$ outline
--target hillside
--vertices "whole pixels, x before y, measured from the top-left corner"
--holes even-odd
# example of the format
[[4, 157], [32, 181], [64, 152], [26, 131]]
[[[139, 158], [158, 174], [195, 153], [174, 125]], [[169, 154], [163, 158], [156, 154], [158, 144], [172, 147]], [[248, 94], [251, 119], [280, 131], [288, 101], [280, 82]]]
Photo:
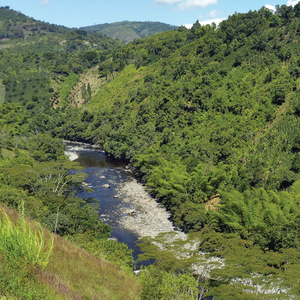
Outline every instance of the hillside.
[[[5, 89], [5, 102], [0, 107], [0, 179], [0, 202], [10, 207], [19, 208], [24, 198], [27, 213], [54, 231], [55, 217], [61, 214], [59, 233], [94, 253], [115, 249], [110, 257], [121, 266], [131, 267], [130, 251], [125, 246], [105, 244], [110, 229], [98, 219], [88, 199], [75, 198], [73, 187], [80, 188], [83, 179], [68, 173], [78, 165], [66, 161], [60, 138], [98, 144], [110, 155], [128, 162], [136, 176], [156, 199], [171, 212], [174, 223], [188, 234], [186, 240], [175, 241], [169, 236], [159, 236], [154, 240], [145, 238], [140, 244], [146, 258], [155, 258], [156, 263], [138, 276], [142, 286], [141, 299], [171, 299], [180, 294], [183, 299], [197, 299], [198, 293], [206, 297], [213, 296], [219, 299], [299, 299], [299, 257], [300, 241], [298, 231], [300, 224], [300, 45], [300, 3], [294, 6], [279, 5], [274, 13], [264, 7], [259, 10], [233, 14], [216, 28], [215, 24], [202, 26], [197, 21], [190, 30], [183, 27], [135, 40], [125, 46], [107, 37], [81, 30], [52, 37], [52, 33], [5, 41], [0, 63], [0, 78]], [[53, 184], [62, 171], [68, 183], [64, 198], [59, 194], [52, 195]], [[24, 80], [29, 74], [40, 77], [37, 83], [25, 85]], [[100, 49], [94, 51], [92, 38], [99, 38]], [[48, 184], [40, 184], [49, 179], [49, 174], [54, 174]], [[82, 216], [79, 228], [76, 222], [78, 215]], [[195, 271], [195, 263], [203, 267]], [[42, 95], [48, 96], [40, 103]], [[102, 39], [108, 40], [100, 45]]]
[[83, 27], [79, 28], [90, 33], [94, 32], [95, 33], [97, 32], [105, 34], [115, 39], [117, 39], [123, 42], [131, 42], [135, 40], [140, 38], [144, 38], [155, 34], [176, 29], [176, 26], [174, 26], [159, 22], [144, 22], [122, 21], [124, 22], [107, 23]]
[[[245, 14], [236, 13], [221, 23], [217, 29], [213, 26], [201, 26], [197, 21], [189, 31], [183, 27], [133, 42], [114, 55], [113, 60], [104, 62], [99, 67], [100, 76], [105, 77], [119, 66], [123, 66], [109, 83], [105, 84], [94, 97], [84, 105], [83, 110], [75, 113], [87, 120], [70, 129], [77, 117], [69, 115], [64, 121], [64, 137], [97, 143], [116, 157], [129, 160], [136, 173], [146, 184], [149, 190], [173, 215], [173, 220], [185, 231], [210, 233], [211, 238], [206, 238], [208, 248], [200, 245], [201, 250], [210, 249], [212, 255], [222, 250], [221, 256], [242, 268], [243, 262], [231, 252], [224, 249], [215, 250], [213, 244], [244, 243], [233, 251], [243, 253], [243, 247], [250, 247], [254, 253], [264, 251], [266, 256], [262, 260], [267, 261], [273, 252], [283, 264], [281, 253], [298, 249], [299, 241], [297, 231], [300, 214], [298, 198], [299, 172], [299, 69], [299, 44], [300, 4], [293, 8], [283, 5], [273, 14], [265, 8]], [[238, 269], [230, 274], [215, 271], [215, 276], [226, 276], [219, 282], [211, 281], [210, 295], [227, 295], [231, 300], [232, 291], [227, 290], [226, 282], [233, 282], [235, 277], [251, 276], [244, 270]], [[274, 264], [262, 265], [258, 268], [245, 258], [247, 266], [255, 273], [260, 269], [264, 277], [268, 272], [285, 275], [284, 267], [277, 272]], [[287, 287], [298, 271], [294, 270], [289, 280], [283, 284]], [[243, 287], [234, 285], [242, 293]], [[214, 205], [213, 199], [219, 199]]]
[[[99, 299], [140, 299], [141, 288], [139, 283], [134, 276], [103, 260], [91, 255], [86, 251], [64, 239], [56, 235], [51, 234], [31, 220], [23, 219], [16, 211], [1, 207], [0, 216], [0, 229], [2, 235], [0, 239], [1, 264], [0, 281], [0, 294], [2, 298], [7, 299]], [[12, 231], [18, 233], [18, 236], [4, 236], [8, 228]], [[27, 246], [31, 251], [27, 252]], [[23, 247], [21, 250], [19, 246]], [[4, 252], [7, 256], [3, 255]]]
[[73, 31], [64, 27], [37, 21], [22, 14], [5, 7], [0, 7], [0, 51], [1, 55], [0, 60], [0, 78], [5, 87], [5, 97], [1, 91], [0, 101], [3, 101], [3, 96], [6, 103], [20, 103], [25, 106], [34, 111], [40, 111], [45, 109], [48, 110], [53, 102], [56, 107], [66, 108], [69, 104], [68, 96], [73, 86], [78, 82], [80, 73], [96, 65], [99, 61], [107, 58], [113, 51], [122, 47], [121, 43], [103, 35], [91, 34], [78, 30]]

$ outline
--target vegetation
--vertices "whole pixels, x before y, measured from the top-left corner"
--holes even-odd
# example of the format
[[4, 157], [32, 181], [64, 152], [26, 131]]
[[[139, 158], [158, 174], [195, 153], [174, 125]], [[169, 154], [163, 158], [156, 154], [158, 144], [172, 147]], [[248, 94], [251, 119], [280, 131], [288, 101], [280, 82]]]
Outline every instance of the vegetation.
[[34, 267], [39, 267], [43, 269], [48, 265], [50, 257], [53, 247], [53, 237], [50, 241], [48, 245], [45, 245], [45, 241], [43, 229], [39, 223], [37, 232], [35, 232], [27, 226], [25, 224], [24, 216], [20, 218], [18, 224], [13, 224], [8, 216], [4, 210], [4, 215], [0, 223], [0, 228], [1, 232], [0, 239], [0, 250], [1, 254], [5, 256], [5, 259], [9, 260], [13, 266], [18, 260], [22, 260], [22, 263], [26, 265], [31, 265]]
[[[204, 296], [215, 296], [219, 299], [269, 299], [275, 298], [290, 299], [299, 295], [299, 237], [300, 161], [299, 80], [300, 70], [299, 53], [300, 4], [293, 6], [277, 6], [275, 14], [264, 8], [244, 14], [235, 13], [217, 27], [213, 25], [201, 26], [197, 21], [190, 30], [181, 27], [123, 45], [104, 36], [79, 30], [73, 31], [58, 27], [54, 33], [49, 29], [22, 37], [9, 31], [13, 25], [17, 30], [23, 16], [4, 7], [0, 11], [11, 14], [10, 21], [3, 18], [9, 38], [0, 58], [0, 78], [5, 89], [4, 104], [0, 104], [0, 202], [15, 209], [24, 202], [26, 213], [51, 230], [78, 244], [91, 254], [112, 261], [126, 273], [132, 268], [132, 259], [126, 246], [106, 240], [111, 229], [100, 221], [90, 200], [77, 198], [76, 193], [85, 177], [83, 173], [69, 173], [80, 166], [66, 160], [60, 138], [96, 143], [111, 155], [129, 161], [135, 174], [144, 182], [151, 193], [171, 212], [174, 222], [189, 234], [187, 240], [169, 244], [159, 236], [154, 245], [151, 239], [145, 239], [141, 245], [145, 257], [157, 259], [155, 265], [141, 272], [138, 278], [144, 288], [141, 292], [137, 282], [134, 289], [142, 294], [142, 299], [174, 299], [174, 294], [184, 299], [196, 299], [197, 291]], [[79, 84], [82, 72], [97, 72], [101, 85], [96, 93], [86, 81]], [[81, 86], [82, 107], [71, 107], [68, 98], [74, 86]], [[194, 276], [193, 266], [198, 263], [211, 274], [201, 272]], [[75, 282], [68, 279], [69, 273], [63, 273], [63, 282]], [[190, 249], [187, 256], [179, 255], [182, 249]], [[118, 297], [111, 293], [102, 299]], [[60, 268], [52, 264], [54, 274]], [[78, 278], [80, 272], [74, 271], [74, 278]], [[30, 20], [37, 26], [44, 25]]]
[[[119, 158], [129, 160], [137, 175], [143, 179], [150, 190], [162, 204], [172, 212], [174, 222], [187, 232], [207, 231], [211, 234], [217, 232], [223, 238], [237, 238], [230, 241], [237, 243], [240, 239], [246, 245], [253, 244], [253, 251], [264, 251], [267, 257], [270, 253], [283, 253], [287, 250], [299, 248], [297, 221], [299, 217], [298, 201], [299, 193], [298, 143], [299, 121], [298, 107], [299, 93], [298, 87], [299, 23], [298, 4], [294, 8], [282, 5], [275, 14], [264, 8], [245, 14], [236, 13], [221, 23], [218, 29], [213, 25], [201, 26], [197, 21], [190, 30], [181, 27], [176, 31], [161, 34], [133, 42], [114, 54], [113, 59], [99, 64], [100, 76], [105, 76], [106, 72], [119, 72], [83, 107], [89, 110], [70, 111], [65, 120], [63, 137], [100, 144], [105, 150]], [[205, 295], [232, 295], [228, 285], [230, 280], [225, 280], [215, 289], [216, 280], [212, 280], [205, 290], [210, 291]], [[286, 284], [299, 274], [294, 270], [290, 278], [285, 277]], [[249, 271], [245, 270], [234, 277], [245, 277]], [[243, 264], [239, 256], [235, 256], [235, 265]], [[71, 129], [75, 119], [83, 121]], [[231, 254], [223, 252], [221, 257], [229, 259]], [[244, 292], [242, 286], [239, 298]], [[248, 263], [251, 270], [251, 258]]]
[[[71, 30], [61, 26], [52, 25], [42, 22], [37, 21], [22, 14], [5, 7], [0, 7], [0, 20], [1, 24], [0, 35], [0, 79], [2, 82], [0, 85], [0, 103], [2, 103], [4, 97], [6, 103], [20, 103], [29, 110], [41, 113], [49, 110], [51, 106], [64, 108], [70, 105], [68, 98], [72, 88], [77, 82], [79, 78], [78, 74], [96, 64], [101, 60], [105, 59], [110, 55], [112, 51], [122, 47], [122, 43], [101, 34], [87, 34], [87, 32], [80, 30]], [[3, 96], [2, 88], [2, 84], [5, 86], [5, 93]]]
[[[5, 213], [1, 223], [1, 238], [0, 257], [1, 261], [0, 268], [0, 294], [2, 298], [9, 299], [82, 299], [86, 298], [99, 299], [140, 299], [140, 286], [132, 274], [127, 273], [107, 262], [96, 258], [64, 239], [58, 236], [54, 236], [47, 231], [17, 215], [16, 211], [5, 209]], [[43, 250], [43, 243], [50, 246]], [[36, 248], [37, 244], [42, 247]]]
[[176, 29], [176, 26], [174, 26], [159, 22], [136, 22], [124, 21], [122, 22], [108, 23], [89, 26], [79, 28], [90, 33], [100, 33], [105, 34], [115, 39], [117, 39], [123, 42], [131, 42], [137, 39], [143, 38], [159, 33]]

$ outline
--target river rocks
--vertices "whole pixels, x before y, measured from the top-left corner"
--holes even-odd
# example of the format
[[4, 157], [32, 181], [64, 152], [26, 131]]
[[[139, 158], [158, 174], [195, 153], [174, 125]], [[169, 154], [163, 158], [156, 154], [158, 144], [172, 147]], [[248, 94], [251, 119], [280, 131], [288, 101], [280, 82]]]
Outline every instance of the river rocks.
[[108, 188], [106, 189], [110, 188], [110, 185], [108, 184], [103, 184], [102, 187], [104, 188]]
[[121, 197], [119, 195], [115, 195], [114, 194], [113, 198], [117, 199]]
[[140, 237], [150, 236], [154, 237], [161, 233], [168, 232], [176, 232], [176, 238], [187, 239], [184, 233], [176, 230], [169, 218], [170, 218], [170, 213], [152, 198], [146, 191], [144, 186], [140, 184], [134, 179], [132, 181], [121, 184], [119, 190], [123, 198], [123, 202], [131, 204], [131, 210], [122, 208], [123, 216], [119, 221], [120, 225], [135, 232]]
[[99, 177], [102, 179], [104, 179], [107, 178], [103, 175]]

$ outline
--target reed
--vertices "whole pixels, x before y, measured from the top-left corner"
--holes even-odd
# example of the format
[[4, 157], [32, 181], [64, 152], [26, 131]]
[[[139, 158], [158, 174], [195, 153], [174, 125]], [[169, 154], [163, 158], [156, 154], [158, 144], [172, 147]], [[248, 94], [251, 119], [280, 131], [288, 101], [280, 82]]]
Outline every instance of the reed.
[[0, 208], [1, 213], [0, 222], [0, 254], [4, 256], [4, 258], [12, 264], [20, 263], [43, 269], [48, 265], [53, 248], [53, 242], [54, 240], [52, 235], [46, 244], [45, 240], [44, 231], [39, 223], [33, 222], [29, 224], [26, 222], [23, 214], [19, 214], [19, 220], [14, 224], [3, 208]]

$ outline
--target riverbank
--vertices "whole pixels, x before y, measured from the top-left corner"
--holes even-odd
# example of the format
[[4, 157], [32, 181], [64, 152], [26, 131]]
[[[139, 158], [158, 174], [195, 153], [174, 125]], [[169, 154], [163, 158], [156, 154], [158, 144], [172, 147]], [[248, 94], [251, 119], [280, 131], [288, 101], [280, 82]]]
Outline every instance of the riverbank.
[[143, 185], [137, 182], [133, 177], [132, 181], [120, 183], [119, 190], [120, 195], [125, 203], [130, 203], [132, 207], [131, 209], [125, 209], [124, 207], [120, 207], [123, 213], [123, 217], [119, 221], [119, 225], [124, 227], [132, 231], [139, 236], [139, 238], [147, 236], [155, 237], [161, 233], [171, 232], [176, 233], [175, 239], [181, 239], [186, 240], [186, 234], [176, 229], [170, 219], [170, 213], [152, 197], [148, 193]]

